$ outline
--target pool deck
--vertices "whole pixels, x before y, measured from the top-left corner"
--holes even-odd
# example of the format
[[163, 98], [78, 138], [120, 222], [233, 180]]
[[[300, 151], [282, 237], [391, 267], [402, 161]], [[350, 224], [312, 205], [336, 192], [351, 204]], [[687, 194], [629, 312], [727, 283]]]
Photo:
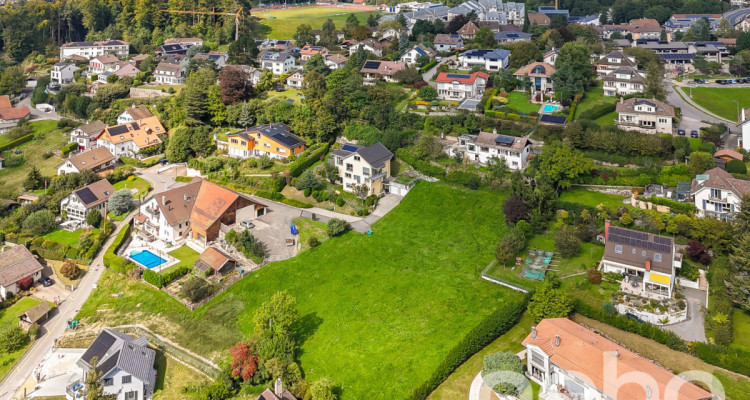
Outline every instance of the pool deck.
[[[552, 103], [544, 103], [540, 108], [538, 112], [540, 113], [538, 114], [552, 114], [564, 108], [560, 105]], [[555, 107], [555, 109], [553, 110], [545, 110], [545, 107], [549, 107]]]
[[[124, 253], [127, 257], [129, 259], [136, 264], [144, 268], [149, 269], [154, 272], [159, 272], [179, 263], [181, 261], [163, 251], [156, 249], [144, 246], [129, 246]], [[134, 252], [143, 251], [147, 250], [165, 260], [167, 261], [153, 268], [148, 268], [130, 256]]]

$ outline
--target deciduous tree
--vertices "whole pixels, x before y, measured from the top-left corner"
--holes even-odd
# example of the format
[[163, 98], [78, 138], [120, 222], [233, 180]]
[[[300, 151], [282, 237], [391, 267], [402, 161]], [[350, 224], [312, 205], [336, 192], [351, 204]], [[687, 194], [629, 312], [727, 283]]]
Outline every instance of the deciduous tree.
[[257, 372], [259, 359], [251, 343], [243, 341], [236, 344], [230, 348], [229, 353], [231, 360], [231, 368], [232, 376], [241, 378], [244, 381], [248, 381]]
[[219, 77], [221, 92], [221, 99], [224, 104], [233, 105], [249, 99], [253, 94], [253, 87], [248, 74], [244, 69], [236, 67], [227, 66], [221, 70]]
[[557, 318], [566, 317], [570, 312], [572, 308], [564, 291], [561, 290], [550, 277], [550, 273], [548, 272], [544, 282], [536, 291], [529, 302], [528, 311], [537, 323], [546, 318]]
[[110, 196], [107, 204], [109, 211], [111, 211], [113, 215], [121, 215], [126, 213], [131, 210], [133, 206], [132, 201], [132, 193], [127, 189], [120, 189]]
[[552, 76], [557, 91], [560, 91], [563, 98], [571, 98], [575, 95], [582, 92], [590, 85], [593, 74], [590, 66], [589, 55], [589, 51], [585, 46], [572, 42], [568, 42], [559, 51], [555, 66], [557, 70]]

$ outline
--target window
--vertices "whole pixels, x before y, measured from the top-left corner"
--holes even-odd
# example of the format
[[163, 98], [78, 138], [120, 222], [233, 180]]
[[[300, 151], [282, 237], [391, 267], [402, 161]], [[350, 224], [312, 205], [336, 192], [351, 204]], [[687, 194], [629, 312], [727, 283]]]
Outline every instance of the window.
[[104, 386], [112, 386], [114, 383], [113, 378], [106, 378], [103, 380]]
[[363, 175], [368, 176], [370, 175], [370, 169], [366, 167], [363, 167]]
[[137, 392], [133, 391], [129, 392], [128, 391], [125, 395], [125, 398], [128, 400], [133, 400], [137, 399]]
[[336, 157], [336, 164], [339, 165], [343, 165], [343, 159], [339, 157]]
[[361, 157], [356, 155], [354, 157], [355, 162], [356, 161], [360, 161], [361, 159]]
[[128, 384], [132, 382], [132, 376], [130, 375], [126, 375], [122, 377], [122, 384]]

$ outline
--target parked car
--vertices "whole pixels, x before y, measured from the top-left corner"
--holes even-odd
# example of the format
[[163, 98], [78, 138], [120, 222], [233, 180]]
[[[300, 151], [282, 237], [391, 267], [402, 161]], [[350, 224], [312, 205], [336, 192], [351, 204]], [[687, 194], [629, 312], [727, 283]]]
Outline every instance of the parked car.
[[52, 285], [53, 285], [54, 282], [48, 277], [43, 277], [39, 279], [39, 281], [44, 287], [48, 287]]
[[684, 129], [678, 129], [678, 135], [683, 136], [687, 133], [686, 132]]
[[696, 130], [692, 130], [690, 134], [691, 138], [699, 138], [699, 132]]
[[694, 81], [694, 83], [703, 84], [707, 82], [703, 79], [695, 78]]
[[642, 319], [635, 315], [631, 313], [626, 313], [625, 316], [629, 319], [633, 320], [639, 323], [643, 323], [644, 322]]
[[715, 79], [715, 83], [720, 84], [725, 84], [725, 80], [721, 79], [717, 79], [716, 81]]
[[254, 228], [254, 224], [250, 221], [248, 219], [247, 221], [243, 221], [239, 224], [243, 227], [247, 229], [251, 229]]

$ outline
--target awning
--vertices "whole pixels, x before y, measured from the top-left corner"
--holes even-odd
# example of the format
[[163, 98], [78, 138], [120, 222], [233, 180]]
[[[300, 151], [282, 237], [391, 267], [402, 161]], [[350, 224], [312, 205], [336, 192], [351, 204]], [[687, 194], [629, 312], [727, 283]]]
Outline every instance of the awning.
[[649, 276], [648, 281], [655, 283], [657, 283], [663, 285], [670, 286], [671, 281], [671, 277], [666, 275], [656, 274], [658, 273], [651, 272]]

